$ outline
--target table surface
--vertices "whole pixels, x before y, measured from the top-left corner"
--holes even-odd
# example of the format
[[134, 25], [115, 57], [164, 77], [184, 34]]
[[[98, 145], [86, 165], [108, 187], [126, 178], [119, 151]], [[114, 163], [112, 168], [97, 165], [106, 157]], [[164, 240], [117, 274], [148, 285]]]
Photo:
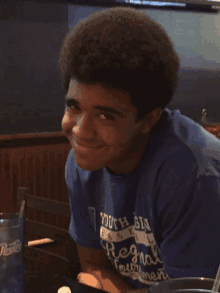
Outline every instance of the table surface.
[[25, 289], [25, 293], [57, 293], [58, 289], [64, 286], [70, 287], [71, 291], [71, 292], [82, 293], [107, 293], [104, 291], [83, 285], [72, 279], [70, 279], [64, 276], [44, 274], [40, 273], [27, 273], [26, 276]]

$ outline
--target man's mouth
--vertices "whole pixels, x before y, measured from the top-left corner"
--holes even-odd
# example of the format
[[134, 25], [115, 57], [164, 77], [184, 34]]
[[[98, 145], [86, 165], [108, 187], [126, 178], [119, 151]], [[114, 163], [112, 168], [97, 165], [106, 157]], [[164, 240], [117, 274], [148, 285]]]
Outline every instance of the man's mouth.
[[88, 146], [83, 145], [79, 144], [74, 141], [73, 144], [75, 150], [81, 152], [95, 151], [100, 149], [104, 146], [99, 147], [101, 146], [97, 147], [91, 147], [90, 145]]

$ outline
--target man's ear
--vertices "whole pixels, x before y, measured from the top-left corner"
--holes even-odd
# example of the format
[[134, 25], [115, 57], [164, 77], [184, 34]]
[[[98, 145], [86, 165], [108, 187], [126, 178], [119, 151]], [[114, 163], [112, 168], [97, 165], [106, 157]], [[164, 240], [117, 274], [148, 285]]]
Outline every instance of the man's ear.
[[152, 128], [157, 122], [161, 116], [163, 112], [163, 109], [161, 108], [156, 108], [153, 110], [149, 113], [148, 113], [144, 119], [143, 128], [142, 133], [149, 133]]

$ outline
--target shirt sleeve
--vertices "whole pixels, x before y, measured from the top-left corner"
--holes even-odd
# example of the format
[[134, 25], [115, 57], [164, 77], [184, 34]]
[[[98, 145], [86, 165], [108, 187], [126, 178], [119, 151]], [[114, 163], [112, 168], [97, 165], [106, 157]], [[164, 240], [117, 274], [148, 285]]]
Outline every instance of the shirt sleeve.
[[87, 195], [83, 194], [80, 178], [76, 164], [74, 161], [74, 154], [72, 150], [68, 157], [65, 170], [65, 179], [68, 192], [71, 214], [71, 219], [69, 228], [69, 232], [74, 241], [82, 246], [89, 248], [96, 249], [102, 249], [99, 236], [94, 227], [89, 213], [88, 206], [88, 201], [86, 197]]
[[[156, 199], [158, 226], [161, 232], [161, 239], [159, 249], [166, 273], [171, 277], [175, 278], [184, 277], [199, 277], [214, 278], [217, 272], [220, 261], [220, 238], [218, 234], [220, 230], [220, 180], [218, 172], [210, 172], [207, 170], [206, 175], [201, 175], [198, 169], [198, 165], [193, 155], [182, 156], [178, 153], [171, 155], [163, 166], [160, 174], [157, 186], [157, 201]], [[219, 168], [219, 162], [216, 162]], [[215, 168], [212, 164], [212, 170]]]

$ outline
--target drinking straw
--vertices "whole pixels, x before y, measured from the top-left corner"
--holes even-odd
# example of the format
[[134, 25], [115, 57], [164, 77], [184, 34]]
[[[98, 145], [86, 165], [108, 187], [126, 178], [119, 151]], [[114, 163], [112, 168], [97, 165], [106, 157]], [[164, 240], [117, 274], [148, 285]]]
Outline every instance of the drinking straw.
[[21, 208], [19, 214], [19, 218], [23, 218], [24, 213], [25, 201], [26, 200], [22, 200]]
[[218, 292], [219, 287], [220, 283], [220, 265], [215, 279], [213, 286], [212, 291], [211, 293]]

